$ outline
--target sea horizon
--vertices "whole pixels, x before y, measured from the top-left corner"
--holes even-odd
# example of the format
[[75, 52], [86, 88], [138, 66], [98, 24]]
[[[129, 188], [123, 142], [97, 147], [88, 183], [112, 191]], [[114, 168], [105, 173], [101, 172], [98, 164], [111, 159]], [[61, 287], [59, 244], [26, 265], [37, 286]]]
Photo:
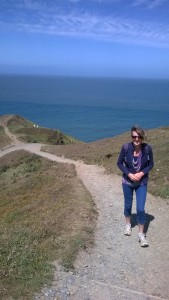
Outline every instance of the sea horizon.
[[169, 81], [169, 78], [167, 77], [159, 77], [139, 76], [141, 77], [137, 76], [122, 76], [104, 75], [85, 75], [81, 74], [77, 75], [73, 74], [71, 75], [46, 73], [23, 73], [16, 73], [12, 72], [8, 73], [0, 72], [0, 76], [13, 76], [18, 77], [16, 76], [27, 77], [54, 77], [79, 78], [92, 78], [111, 79], [121, 79], [142, 80], [165, 80]]
[[66, 134], [70, 135], [85, 142], [89, 142], [115, 136], [124, 132], [129, 131], [133, 124], [138, 124], [145, 129], [151, 129], [165, 126], [169, 126], [169, 80], [165, 79], [141, 79], [102, 77], [51, 76], [11, 75], [0, 75], [0, 103], [1, 101], [0, 115], [9, 114], [18, 114], [27, 119], [43, 127], [60, 130]]

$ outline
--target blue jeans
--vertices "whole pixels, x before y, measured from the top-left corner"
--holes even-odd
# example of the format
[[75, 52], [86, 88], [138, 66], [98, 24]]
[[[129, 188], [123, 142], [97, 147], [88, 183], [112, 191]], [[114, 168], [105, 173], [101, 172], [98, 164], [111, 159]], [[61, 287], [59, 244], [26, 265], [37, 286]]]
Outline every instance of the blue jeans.
[[125, 217], [131, 217], [133, 198], [133, 194], [135, 190], [136, 198], [136, 202], [137, 218], [138, 224], [144, 225], [145, 223], [145, 206], [147, 191], [147, 184], [143, 185], [140, 185], [136, 187], [132, 187], [126, 184], [122, 184], [124, 196], [124, 213]]

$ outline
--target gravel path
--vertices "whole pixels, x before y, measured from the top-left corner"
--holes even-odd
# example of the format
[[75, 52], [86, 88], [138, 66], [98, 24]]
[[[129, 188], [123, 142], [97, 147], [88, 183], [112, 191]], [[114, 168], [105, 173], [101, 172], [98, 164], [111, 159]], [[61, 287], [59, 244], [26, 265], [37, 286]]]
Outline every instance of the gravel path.
[[[161, 199], [148, 194], [146, 210], [147, 214], [147, 236], [150, 246], [147, 248], [141, 248], [137, 238], [138, 229], [135, 221], [136, 217], [134, 213], [133, 220], [132, 236], [128, 237], [124, 236], [123, 198], [121, 186], [121, 177], [114, 175], [106, 175], [103, 168], [93, 165], [86, 165], [82, 162], [78, 161], [77, 162], [40, 151], [41, 144], [21, 144], [16, 146], [0, 151], [0, 156], [17, 149], [24, 149], [56, 161], [75, 164], [78, 176], [82, 181], [91, 194], [98, 208], [99, 214], [95, 236], [95, 246], [91, 249], [80, 253], [76, 261], [74, 272], [66, 272], [55, 262], [56, 269], [54, 279], [50, 288], [46, 286], [42, 289], [41, 293], [35, 296], [34, 300], [121, 300], [125, 299], [136, 300], [161, 299], [169, 299], [169, 248], [168, 211], [169, 203]], [[135, 211], [135, 204], [133, 208], [133, 214]]]

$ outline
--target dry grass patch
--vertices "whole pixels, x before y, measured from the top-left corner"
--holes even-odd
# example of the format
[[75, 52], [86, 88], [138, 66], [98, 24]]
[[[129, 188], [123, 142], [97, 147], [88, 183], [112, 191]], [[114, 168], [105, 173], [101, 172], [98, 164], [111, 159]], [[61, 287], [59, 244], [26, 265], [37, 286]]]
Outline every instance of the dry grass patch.
[[0, 126], [0, 149], [1, 149], [5, 147], [10, 144], [10, 139], [5, 135], [3, 126]]
[[157, 196], [159, 196], [165, 199], [169, 199], [169, 175], [168, 171], [169, 167], [169, 159], [168, 155], [169, 151], [169, 127], [164, 127], [166, 128], [162, 128], [156, 129], [150, 132], [149, 141], [151, 145], [152, 143], [154, 155], [155, 166], [151, 172], [150, 174], [149, 191], [153, 194]]
[[108, 172], [113, 172], [117, 171], [116, 165], [116, 161], [122, 144], [127, 142], [128, 141], [126, 132], [125, 134], [115, 137], [107, 139], [100, 140], [95, 142], [88, 143], [84, 143], [73, 145], [53, 146], [51, 145], [45, 146], [42, 148], [44, 151], [53, 153], [60, 156], [64, 156], [75, 160], [82, 160], [87, 164], [92, 164], [101, 165], [105, 167]]
[[6, 299], [10, 297], [14, 299], [32, 299], [32, 295], [42, 287], [44, 283], [48, 283], [52, 280], [53, 273], [52, 261], [58, 260], [68, 269], [73, 268], [73, 263], [79, 250], [88, 247], [93, 244], [94, 234], [94, 230], [97, 214], [94, 203], [90, 195], [81, 182], [77, 178], [75, 169], [73, 165], [62, 164], [50, 161], [36, 155], [30, 154], [25, 151], [17, 151], [0, 158], [0, 187], [1, 191], [0, 198], [0, 228], [1, 238], [0, 243], [1, 283], [0, 287], [1, 295], [1, 299]]

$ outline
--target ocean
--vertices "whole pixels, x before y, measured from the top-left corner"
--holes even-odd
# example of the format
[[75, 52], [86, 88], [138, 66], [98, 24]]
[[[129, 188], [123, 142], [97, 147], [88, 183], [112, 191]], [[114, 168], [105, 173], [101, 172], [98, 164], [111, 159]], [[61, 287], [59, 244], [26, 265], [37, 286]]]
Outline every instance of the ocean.
[[0, 75], [0, 115], [9, 114], [18, 114], [40, 126], [60, 130], [66, 134], [70, 135], [85, 142], [89, 142], [111, 137], [115, 136], [124, 132], [129, 131], [132, 125], [138, 124], [145, 129], [150, 129], [165, 126], [169, 126], [169, 80], [145, 79], [127, 79], [76, 77], [39, 76]]

